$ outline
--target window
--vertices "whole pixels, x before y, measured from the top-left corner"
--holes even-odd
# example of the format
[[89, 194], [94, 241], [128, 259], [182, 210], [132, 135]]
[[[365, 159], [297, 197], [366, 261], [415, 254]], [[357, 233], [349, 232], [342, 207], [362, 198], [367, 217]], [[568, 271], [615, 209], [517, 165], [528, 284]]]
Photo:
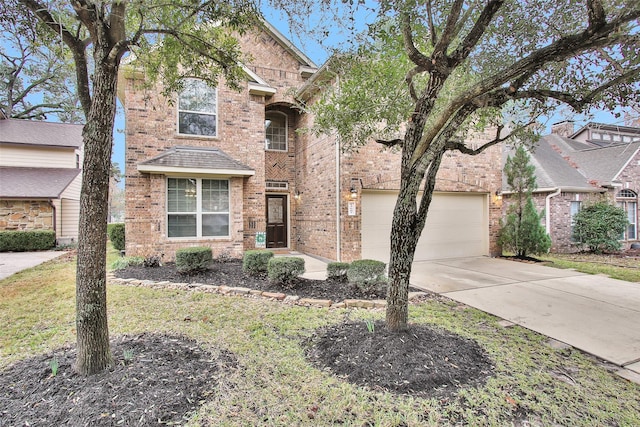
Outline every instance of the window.
[[217, 90], [208, 86], [204, 81], [196, 79], [187, 79], [185, 83], [185, 89], [179, 94], [178, 101], [178, 133], [188, 135], [217, 136]]
[[168, 178], [167, 189], [168, 237], [229, 237], [229, 180]]
[[628, 224], [627, 228], [623, 234], [622, 240], [635, 240], [638, 238], [637, 233], [637, 227], [638, 223], [637, 218], [638, 207], [637, 200], [637, 194], [633, 191], [629, 189], [623, 189], [617, 194], [618, 206], [624, 209], [627, 215]]
[[266, 137], [265, 146], [267, 150], [272, 150], [287, 151], [287, 117], [283, 113], [273, 112], [268, 112], [265, 117], [265, 131]]

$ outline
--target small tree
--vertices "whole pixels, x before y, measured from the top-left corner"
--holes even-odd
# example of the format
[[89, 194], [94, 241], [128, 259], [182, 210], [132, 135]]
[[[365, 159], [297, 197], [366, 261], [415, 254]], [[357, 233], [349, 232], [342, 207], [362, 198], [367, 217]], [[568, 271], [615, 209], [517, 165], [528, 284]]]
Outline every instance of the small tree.
[[575, 224], [573, 233], [576, 240], [582, 244], [587, 246], [591, 252], [597, 253], [601, 253], [605, 251], [615, 251], [620, 250], [621, 245], [619, 240], [628, 223], [625, 212], [622, 208], [614, 206], [605, 201], [601, 201], [591, 205], [583, 207], [574, 217]]
[[540, 223], [541, 214], [536, 209], [532, 197], [532, 192], [537, 188], [536, 179], [534, 174], [535, 168], [529, 163], [530, 158], [523, 146], [519, 146], [516, 151], [514, 157], [508, 156], [504, 169], [509, 187], [514, 191], [514, 203], [508, 207], [506, 221], [501, 223], [501, 230], [498, 238], [498, 242], [502, 248], [513, 252], [519, 257], [525, 257], [529, 254], [539, 254], [548, 251], [551, 245], [550, 237]]

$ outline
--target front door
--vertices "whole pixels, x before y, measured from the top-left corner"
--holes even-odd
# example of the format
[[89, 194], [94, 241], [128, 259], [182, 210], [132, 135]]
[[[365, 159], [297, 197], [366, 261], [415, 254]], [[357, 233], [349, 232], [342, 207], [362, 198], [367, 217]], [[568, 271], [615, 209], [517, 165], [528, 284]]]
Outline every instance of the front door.
[[288, 230], [287, 219], [287, 195], [268, 195], [266, 201], [266, 216], [267, 220], [266, 235], [266, 248], [286, 248], [288, 245], [287, 228]]

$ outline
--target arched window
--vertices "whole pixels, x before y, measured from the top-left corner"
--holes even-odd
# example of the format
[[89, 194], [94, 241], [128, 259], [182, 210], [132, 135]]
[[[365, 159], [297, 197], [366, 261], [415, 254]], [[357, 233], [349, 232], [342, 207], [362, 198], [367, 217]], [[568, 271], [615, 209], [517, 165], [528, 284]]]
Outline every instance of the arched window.
[[623, 240], [638, 240], [638, 235], [637, 231], [638, 225], [638, 197], [637, 193], [629, 189], [623, 189], [617, 194], [616, 199], [618, 206], [624, 209], [627, 215], [628, 225], [626, 230], [623, 236]]
[[285, 114], [278, 112], [267, 112], [265, 115], [265, 148], [269, 150], [288, 151], [287, 138], [287, 117]]

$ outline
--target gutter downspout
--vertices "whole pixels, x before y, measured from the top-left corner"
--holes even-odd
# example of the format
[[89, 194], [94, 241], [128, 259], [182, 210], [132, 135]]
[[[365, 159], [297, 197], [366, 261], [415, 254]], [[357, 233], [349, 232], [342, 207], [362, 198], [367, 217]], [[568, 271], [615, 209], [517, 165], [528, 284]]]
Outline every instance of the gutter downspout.
[[57, 221], [56, 219], [57, 215], [57, 211], [52, 199], [49, 199], [48, 202], [52, 208], [52, 213], [53, 217], [52, 219], [53, 231], [55, 232], [56, 236], [56, 242], [57, 240]]
[[554, 192], [546, 196], [545, 201], [545, 226], [547, 234], [551, 237], [551, 233], [550, 202], [551, 198], [555, 197], [561, 193], [561, 188], [557, 187]]

